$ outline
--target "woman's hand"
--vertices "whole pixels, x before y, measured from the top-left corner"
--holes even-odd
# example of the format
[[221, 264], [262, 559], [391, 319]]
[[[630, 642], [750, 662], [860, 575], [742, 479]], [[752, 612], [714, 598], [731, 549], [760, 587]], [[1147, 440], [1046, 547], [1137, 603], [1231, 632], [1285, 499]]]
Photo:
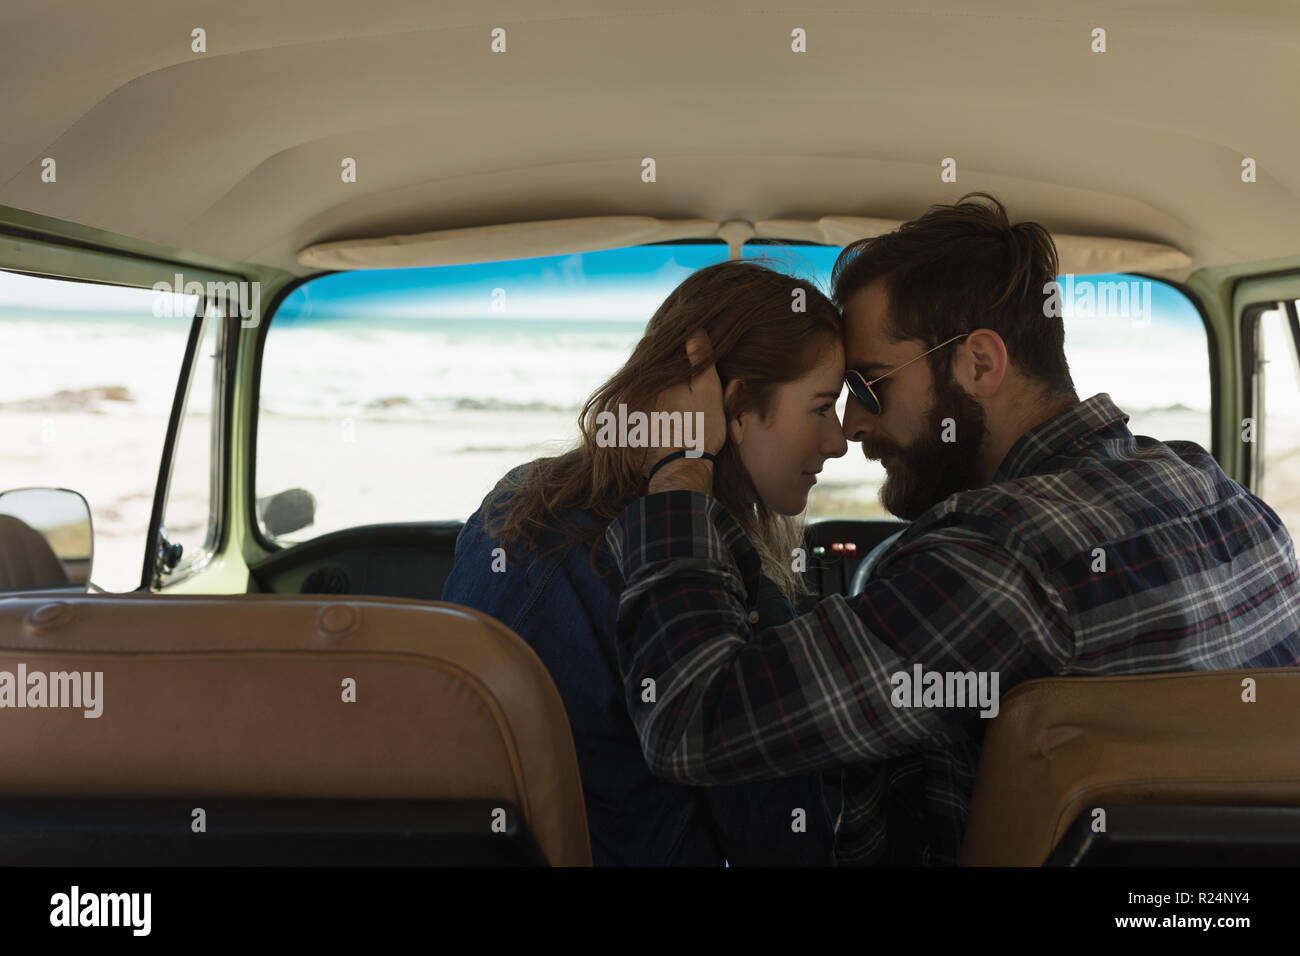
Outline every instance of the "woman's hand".
[[[723, 389], [714, 362], [699, 368], [691, 381], [673, 387], [660, 394], [656, 401], [656, 411], [682, 413], [684, 424], [689, 419], [692, 441], [688, 448], [688, 455], [701, 450], [715, 455], [726, 442], [726, 422], [723, 401]], [[712, 489], [713, 462], [698, 456], [677, 459], [657, 470], [649, 484], [648, 493], [674, 490], [692, 490], [708, 493]], [[688, 338], [685, 346], [691, 366], [696, 366], [708, 356], [711, 348], [706, 331], [700, 330]], [[643, 473], [649, 473], [650, 469], [673, 449], [656, 448], [649, 450], [643, 465]]]

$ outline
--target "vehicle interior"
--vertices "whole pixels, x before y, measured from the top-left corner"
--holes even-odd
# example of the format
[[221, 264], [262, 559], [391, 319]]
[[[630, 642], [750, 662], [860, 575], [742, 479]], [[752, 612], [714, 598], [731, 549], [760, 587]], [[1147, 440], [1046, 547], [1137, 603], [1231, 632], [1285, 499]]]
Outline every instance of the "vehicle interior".
[[[0, 862], [9, 863], [591, 864], [576, 757], [563, 705], [538, 657], [498, 620], [440, 601], [460, 527], [504, 471], [572, 441], [581, 400], [622, 363], [660, 299], [693, 268], [726, 258], [773, 257], [825, 284], [839, 250], [978, 189], [1053, 233], [1063, 277], [1099, 278], [1146, 301], [1104, 328], [1066, 315], [1080, 398], [1106, 391], [1133, 413], [1133, 432], [1202, 443], [1230, 476], [1300, 529], [1300, 13], [1286, 0], [1232, 5], [1105, 2], [1066, 10], [1020, 0], [869, 3], [848, 10], [800, 0], [757, 11], [745, 5], [569, 0], [547, 5], [287, 0], [272, 5], [128, 0], [112, 4], [37, 5], [5, 17], [0, 179], [0, 671], [107, 673], [104, 718], [51, 709], [13, 710], [0, 725], [0, 759], [32, 770], [0, 781]], [[1300, 862], [1300, 674], [1264, 670], [1034, 681], [1008, 693], [986, 739], [963, 863], [982, 867]], [[905, 527], [875, 500], [882, 473], [852, 445], [808, 504], [806, 578], [815, 600], [860, 591], [873, 559]], [[1246, 681], [1259, 688], [1255, 706], [1207, 705]], [[215, 834], [198, 852], [189, 838], [204, 819]]]

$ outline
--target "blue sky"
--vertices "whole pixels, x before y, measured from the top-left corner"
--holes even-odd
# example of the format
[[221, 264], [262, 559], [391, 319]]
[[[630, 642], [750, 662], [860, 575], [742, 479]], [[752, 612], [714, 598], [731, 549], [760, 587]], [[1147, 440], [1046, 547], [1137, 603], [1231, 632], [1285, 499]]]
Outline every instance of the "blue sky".
[[[475, 318], [647, 321], [668, 293], [694, 270], [726, 258], [726, 245], [709, 243], [653, 246], [473, 265], [338, 273], [304, 284], [286, 299], [276, 317], [277, 321], [370, 317], [450, 319]], [[831, 269], [840, 252], [840, 247], [748, 245], [745, 257], [765, 256], [787, 270], [810, 279], [828, 292]], [[1178, 291], [1160, 282], [1152, 283], [1152, 322], [1201, 324], [1193, 308]], [[493, 289], [505, 289], [506, 311], [493, 311]], [[1122, 276], [1098, 275], [1094, 280], [1117, 280]]]
[[[483, 318], [647, 321], [670, 290], [694, 270], [726, 258], [726, 245], [718, 243], [642, 247], [474, 265], [335, 273], [302, 285], [286, 299], [276, 317], [278, 321], [370, 317], [455, 319]], [[151, 291], [71, 282], [0, 272], [0, 318], [22, 317], [35, 310], [148, 317]], [[767, 255], [826, 289], [839, 247], [807, 246], [750, 246], [744, 250], [747, 257]], [[1158, 282], [1152, 285], [1154, 322], [1201, 324], [1194, 310], [1177, 290]], [[493, 289], [506, 290], [506, 312], [493, 311]]]
[[[377, 317], [583, 319], [648, 320], [670, 290], [697, 268], [726, 259], [726, 244], [690, 244], [669, 246], [645, 247], [471, 265], [336, 273], [303, 285], [285, 300], [275, 320], [356, 318], [359, 311]], [[506, 312], [493, 312], [493, 289], [505, 289]]]

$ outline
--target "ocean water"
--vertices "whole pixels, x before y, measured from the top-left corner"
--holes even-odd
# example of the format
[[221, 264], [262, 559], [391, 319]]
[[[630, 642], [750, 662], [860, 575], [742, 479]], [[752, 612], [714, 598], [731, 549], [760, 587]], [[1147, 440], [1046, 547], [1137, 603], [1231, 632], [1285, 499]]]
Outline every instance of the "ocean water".
[[511, 411], [516, 413], [570, 411], [575, 415], [590, 393], [621, 367], [644, 332], [644, 322], [483, 319], [459, 320], [386, 320], [379, 322], [328, 320], [271, 326], [263, 358], [261, 408], [271, 414], [312, 418], [351, 417], [415, 421], [440, 419], [459, 410]]
[[[272, 324], [263, 356], [261, 408], [266, 415], [310, 419], [354, 419], [419, 422], [446, 421], [460, 411], [501, 411], [526, 419], [531, 414], [576, 413], [586, 398], [624, 363], [645, 329], [638, 321], [480, 318], [464, 320], [385, 317], [381, 320], [300, 318]], [[103, 415], [131, 415], [133, 410], [170, 408], [188, 329], [187, 320], [120, 315], [20, 314], [0, 313], [0, 404], [11, 410], [54, 412], [83, 406]], [[1104, 391], [1133, 416], [1134, 431], [1151, 413], [1192, 412], [1189, 421], [1209, 416], [1209, 373], [1204, 331], [1183, 323], [1160, 323], [1159, 317], [1146, 328], [1082, 319], [1067, 323], [1066, 352], [1080, 398]], [[207, 411], [210, 390], [194, 388], [189, 399], [192, 411]], [[1289, 401], [1288, 384], [1277, 377], [1269, 382], [1278, 402]], [[97, 387], [114, 388], [116, 399], [82, 391]], [[1202, 443], [1210, 439], [1207, 419]]]
[[189, 321], [117, 314], [97, 316], [62, 313], [17, 312], [8, 309], [0, 311], [0, 403], [41, 400], [61, 390], [76, 390], [96, 386], [127, 386], [135, 403], [152, 406], [160, 402], [170, 407], [189, 329]]

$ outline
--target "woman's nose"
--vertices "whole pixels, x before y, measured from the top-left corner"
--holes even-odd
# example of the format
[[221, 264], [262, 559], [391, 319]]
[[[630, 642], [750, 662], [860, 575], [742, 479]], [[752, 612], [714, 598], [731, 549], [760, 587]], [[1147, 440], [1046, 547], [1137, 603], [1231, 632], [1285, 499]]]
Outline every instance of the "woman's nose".
[[829, 430], [827, 440], [823, 444], [822, 451], [827, 458], [842, 458], [847, 452], [847, 443], [842, 429], [837, 427]]

